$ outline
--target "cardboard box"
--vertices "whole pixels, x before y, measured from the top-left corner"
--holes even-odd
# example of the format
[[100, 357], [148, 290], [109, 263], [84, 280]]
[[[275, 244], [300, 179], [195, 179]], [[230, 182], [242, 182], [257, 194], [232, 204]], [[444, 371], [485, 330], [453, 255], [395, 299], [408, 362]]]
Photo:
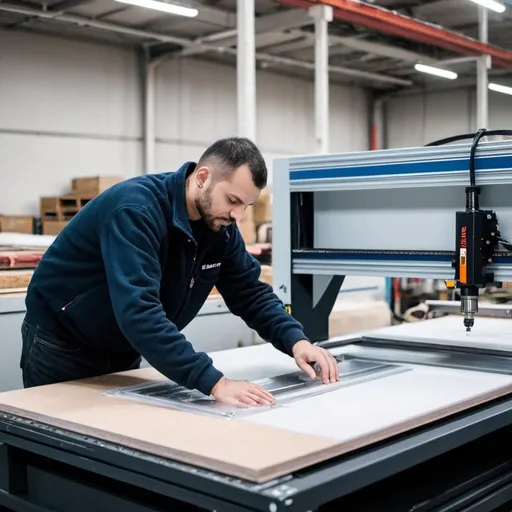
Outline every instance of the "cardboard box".
[[68, 221], [48, 220], [43, 220], [43, 228], [42, 230], [44, 235], [51, 235], [55, 236], [59, 234], [66, 225], [67, 225]]
[[34, 234], [34, 218], [30, 216], [0, 215], [0, 232], [9, 232], [29, 234]]
[[72, 190], [75, 195], [94, 196], [98, 195], [124, 179], [122, 176], [97, 176], [96, 177], [76, 178], [72, 180]]
[[258, 201], [256, 203], [253, 208], [253, 219], [256, 225], [259, 225], [272, 222], [272, 191], [270, 187], [263, 190]]

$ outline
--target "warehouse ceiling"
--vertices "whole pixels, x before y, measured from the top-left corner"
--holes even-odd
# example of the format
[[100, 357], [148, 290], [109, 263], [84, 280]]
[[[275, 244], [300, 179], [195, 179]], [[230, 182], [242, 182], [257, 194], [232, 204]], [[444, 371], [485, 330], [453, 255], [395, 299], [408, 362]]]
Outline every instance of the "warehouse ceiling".
[[[0, 0], [0, 29], [11, 31], [29, 31], [54, 35], [64, 38], [92, 40], [112, 44], [146, 48], [154, 58], [170, 58], [205, 59], [236, 65], [236, 0], [179, 0], [171, 2], [199, 9], [195, 18], [188, 18], [130, 5], [113, 0]], [[421, 43], [335, 18], [329, 27], [331, 81], [353, 83], [378, 90], [393, 91], [427, 88], [471, 86], [476, 83], [476, 65], [474, 61], [453, 63], [453, 59], [460, 59], [462, 55], [438, 47], [433, 40], [432, 44]], [[279, 73], [312, 79], [314, 75], [314, 31], [313, 20], [304, 8], [290, 6], [280, 0], [255, 0], [256, 16], [256, 47], [258, 67]], [[371, 4], [478, 39], [478, 5], [468, 0], [372, 0]], [[502, 15], [489, 10], [489, 43], [512, 52], [512, 0], [508, 0], [507, 10]], [[459, 73], [459, 80], [452, 82], [419, 73], [413, 68], [417, 61], [447, 67]], [[498, 80], [512, 77], [512, 70], [493, 67], [489, 73]]]

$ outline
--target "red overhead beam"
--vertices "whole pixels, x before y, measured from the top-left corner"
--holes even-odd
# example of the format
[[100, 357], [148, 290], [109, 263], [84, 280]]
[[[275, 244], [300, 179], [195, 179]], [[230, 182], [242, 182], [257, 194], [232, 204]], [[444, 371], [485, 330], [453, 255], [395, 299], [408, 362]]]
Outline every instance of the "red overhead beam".
[[459, 54], [470, 56], [490, 55], [494, 66], [505, 68], [512, 68], [512, 52], [503, 49], [495, 46], [486, 44], [462, 34], [447, 30], [442, 27], [408, 17], [386, 9], [361, 2], [357, 0], [276, 0], [281, 4], [294, 7], [305, 8], [320, 4], [332, 6], [334, 18], [361, 25], [378, 31], [446, 49]]

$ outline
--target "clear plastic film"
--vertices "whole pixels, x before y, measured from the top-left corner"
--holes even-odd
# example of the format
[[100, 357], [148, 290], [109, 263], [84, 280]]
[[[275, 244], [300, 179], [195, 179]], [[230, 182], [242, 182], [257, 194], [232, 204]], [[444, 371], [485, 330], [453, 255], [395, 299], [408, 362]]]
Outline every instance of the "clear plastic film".
[[154, 382], [106, 391], [103, 395], [129, 399], [182, 411], [229, 419], [241, 418], [260, 413], [276, 407], [282, 407], [295, 401], [376, 379], [407, 371], [408, 367], [377, 361], [372, 361], [340, 355], [337, 358], [340, 378], [338, 382], [324, 385], [320, 377], [314, 380], [301, 371], [294, 372], [274, 377], [252, 381], [268, 391], [276, 398], [276, 403], [271, 406], [260, 406], [230, 405], [219, 403], [212, 397], [207, 396], [196, 390], [190, 390], [171, 381]]

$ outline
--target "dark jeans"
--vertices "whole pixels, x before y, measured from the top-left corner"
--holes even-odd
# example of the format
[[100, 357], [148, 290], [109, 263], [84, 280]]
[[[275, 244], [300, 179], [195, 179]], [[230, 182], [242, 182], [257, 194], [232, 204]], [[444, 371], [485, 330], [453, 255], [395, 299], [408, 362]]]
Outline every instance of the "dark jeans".
[[140, 368], [141, 357], [134, 351], [113, 356], [98, 353], [72, 340], [65, 340], [61, 339], [37, 325], [31, 325], [24, 320], [22, 326], [22, 353], [20, 365], [22, 369], [24, 388], [31, 387], [92, 377]]

